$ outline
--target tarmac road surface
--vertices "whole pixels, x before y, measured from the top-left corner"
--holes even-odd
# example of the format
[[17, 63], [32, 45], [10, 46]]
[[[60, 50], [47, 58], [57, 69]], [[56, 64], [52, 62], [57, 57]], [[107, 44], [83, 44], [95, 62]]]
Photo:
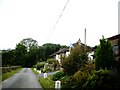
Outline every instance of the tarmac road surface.
[[36, 77], [36, 75], [32, 72], [30, 68], [23, 68], [22, 70], [13, 76], [9, 78], [2, 82], [2, 86], [3, 90], [5, 89], [3, 88], [40, 88], [38, 89], [42, 88], [38, 81], [38, 77]]

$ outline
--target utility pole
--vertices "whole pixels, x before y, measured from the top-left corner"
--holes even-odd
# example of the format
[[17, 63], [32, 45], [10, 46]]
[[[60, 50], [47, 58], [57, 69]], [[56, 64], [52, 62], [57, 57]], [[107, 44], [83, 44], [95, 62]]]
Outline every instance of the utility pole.
[[84, 38], [85, 50], [86, 52], [86, 29], [85, 27]]
[[86, 46], [86, 29], [85, 27], [84, 38], [84, 43]]
[[120, 34], [120, 0], [118, 3], [118, 34]]

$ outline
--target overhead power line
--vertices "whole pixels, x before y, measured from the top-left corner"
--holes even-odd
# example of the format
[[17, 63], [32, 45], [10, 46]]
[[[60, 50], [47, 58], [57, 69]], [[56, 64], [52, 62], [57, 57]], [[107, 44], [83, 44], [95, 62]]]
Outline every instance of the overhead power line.
[[58, 23], [63, 14], [63, 12], [64, 12], [69, 1], [70, 0], [68, 0], [65, 5], [63, 9], [58, 18], [55, 24], [48, 37], [46, 41], [46, 43], [49, 39], [54, 30], [55, 30], [56, 26]]

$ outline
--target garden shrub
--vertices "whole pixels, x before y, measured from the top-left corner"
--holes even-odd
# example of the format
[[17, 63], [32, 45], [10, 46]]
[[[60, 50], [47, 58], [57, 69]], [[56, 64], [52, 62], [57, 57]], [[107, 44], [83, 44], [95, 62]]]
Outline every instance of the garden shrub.
[[72, 77], [72, 83], [71, 87], [73, 88], [77, 88], [81, 89], [85, 82], [86, 82], [89, 75], [88, 72], [77, 71]]
[[15, 70], [22, 67], [20, 66], [11, 66], [7, 67], [3, 67], [1, 68], [2, 70], [2, 74], [9, 72], [13, 71], [11, 70]]
[[41, 70], [39, 69], [45, 66], [43, 65], [46, 63], [42, 62], [38, 62], [36, 65], [37, 70]]
[[61, 80], [59, 79], [65, 76], [65, 73], [63, 72], [57, 72], [57, 73], [53, 75], [52, 80], [54, 81]]
[[60, 85], [62, 85], [62, 89], [69, 88], [71, 88], [73, 82], [72, 81], [72, 76], [69, 76], [65, 75], [65, 76], [60, 79], [60, 80], [62, 84]]
[[44, 72], [51, 72], [52, 70], [49, 65], [47, 65]]
[[108, 88], [106, 89], [111, 88], [120, 88], [120, 78], [115, 76], [116, 75], [112, 75], [110, 72], [112, 71], [106, 70], [98, 70], [100, 71], [96, 71], [92, 76], [88, 78], [87, 82], [84, 84], [83, 88], [86, 89], [93, 89], [104, 88]]
[[47, 63], [52, 64], [55, 62], [55, 59], [51, 59], [53, 58], [49, 59], [48, 58]]

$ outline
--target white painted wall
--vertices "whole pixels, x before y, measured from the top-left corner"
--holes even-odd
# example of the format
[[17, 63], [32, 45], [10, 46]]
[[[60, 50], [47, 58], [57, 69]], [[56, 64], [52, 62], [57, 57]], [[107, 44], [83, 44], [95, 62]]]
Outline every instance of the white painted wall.
[[57, 61], [58, 59], [59, 64], [61, 62], [60, 57], [60, 55], [58, 53], [55, 58]]
[[88, 58], [89, 60], [93, 60], [93, 56], [91, 55], [94, 55], [94, 51], [93, 51], [89, 53], [88, 54]]
[[70, 51], [68, 52], [66, 52], [66, 53], [67, 58], [70, 54]]

